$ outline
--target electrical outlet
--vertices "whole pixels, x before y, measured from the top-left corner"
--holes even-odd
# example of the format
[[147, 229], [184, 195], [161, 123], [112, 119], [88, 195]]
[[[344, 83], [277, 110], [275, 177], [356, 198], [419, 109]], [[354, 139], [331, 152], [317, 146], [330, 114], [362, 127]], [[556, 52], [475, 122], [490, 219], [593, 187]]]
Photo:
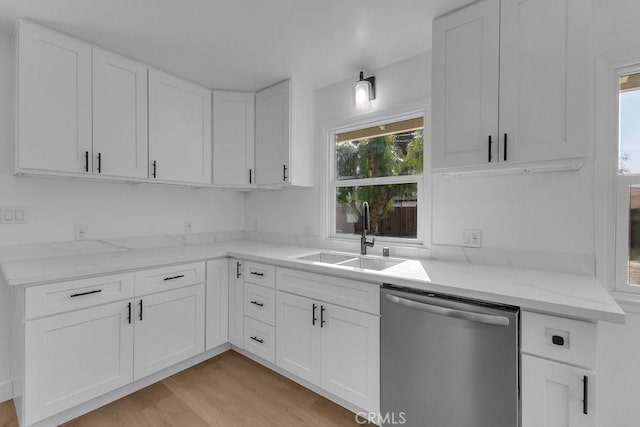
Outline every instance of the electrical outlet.
[[476, 229], [462, 229], [462, 246], [468, 247], [481, 248], [482, 246], [482, 230]]
[[192, 220], [188, 220], [186, 221], [185, 222], [185, 232], [190, 233], [193, 231], [193, 227]]
[[88, 226], [86, 225], [75, 225], [75, 240], [87, 240], [87, 236]]
[[26, 208], [20, 207], [4, 207], [0, 209], [0, 223], [9, 224], [23, 224], [27, 222], [27, 212]]

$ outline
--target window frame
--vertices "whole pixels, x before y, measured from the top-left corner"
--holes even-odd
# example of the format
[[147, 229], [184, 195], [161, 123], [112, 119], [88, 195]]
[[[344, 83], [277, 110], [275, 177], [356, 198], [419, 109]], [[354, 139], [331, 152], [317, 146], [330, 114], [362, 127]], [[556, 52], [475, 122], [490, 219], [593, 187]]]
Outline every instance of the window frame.
[[[430, 215], [431, 210], [430, 197], [430, 185], [425, 177], [430, 176], [430, 131], [424, 131], [430, 127], [429, 108], [424, 107], [408, 109], [404, 112], [381, 112], [375, 115], [368, 114], [365, 118], [351, 119], [345, 123], [332, 125], [325, 127], [324, 132], [327, 142], [326, 146], [327, 150], [324, 157], [326, 162], [324, 183], [325, 191], [324, 197], [326, 208], [323, 213], [325, 217], [323, 235], [326, 239], [335, 242], [347, 242], [359, 240], [360, 236], [355, 234], [346, 234], [336, 233], [336, 188], [340, 187], [416, 183], [417, 187], [417, 238], [411, 238], [380, 236], [375, 236], [377, 242], [397, 246], [411, 246], [430, 247]], [[423, 157], [424, 161], [422, 174], [398, 176], [341, 180], [337, 180], [335, 172], [336, 168], [335, 157], [336, 135], [351, 131], [410, 119], [423, 117]]]
[[624, 75], [640, 73], [640, 58], [637, 58], [637, 63], [614, 66], [615, 86], [615, 100], [612, 104], [613, 109], [612, 114], [615, 119], [612, 124], [611, 134], [615, 143], [615, 156], [609, 160], [615, 162], [613, 177], [615, 204], [615, 238], [615, 265], [614, 270], [615, 274], [614, 289], [619, 292], [640, 296], [640, 285], [633, 285], [629, 283], [629, 272], [630, 250], [629, 246], [630, 194], [630, 185], [640, 185], [640, 173], [628, 174], [620, 174], [619, 169], [619, 146], [620, 136], [619, 132], [620, 108], [619, 96], [620, 90], [620, 78]]

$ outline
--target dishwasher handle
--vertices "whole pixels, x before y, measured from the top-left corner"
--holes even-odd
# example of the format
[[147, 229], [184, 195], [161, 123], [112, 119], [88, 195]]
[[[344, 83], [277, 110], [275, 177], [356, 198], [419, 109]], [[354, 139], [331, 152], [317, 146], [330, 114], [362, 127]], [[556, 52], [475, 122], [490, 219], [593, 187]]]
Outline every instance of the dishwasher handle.
[[509, 326], [509, 319], [506, 317], [472, 312], [461, 310], [442, 307], [395, 296], [396, 295], [386, 294], [385, 297], [390, 302], [411, 308], [420, 310], [439, 315], [471, 321], [486, 324], [500, 326]]

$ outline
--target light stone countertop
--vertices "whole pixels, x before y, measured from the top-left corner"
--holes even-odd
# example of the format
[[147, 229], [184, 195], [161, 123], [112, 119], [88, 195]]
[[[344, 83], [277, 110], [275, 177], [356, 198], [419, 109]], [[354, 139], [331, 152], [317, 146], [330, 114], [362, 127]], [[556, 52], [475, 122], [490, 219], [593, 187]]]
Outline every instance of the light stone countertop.
[[246, 240], [219, 241], [205, 234], [192, 236], [192, 241], [185, 241], [184, 236], [164, 236], [96, 241], [49, 243], [0, 247], [0, 268], [8, 286], [29, 286], [100, 275], [231, 256], [243, 259], [369, 282], [375, 285], [386, 283], [516, 306], [526, 310], [587, 320], [624, 323], [625, 314], [608, 292], [594, 277], [545, 271], [426, 259], [408, 260], [382, 271], [377, 271], [298, 260], [297, 257], [315, 253], [322, 249]]

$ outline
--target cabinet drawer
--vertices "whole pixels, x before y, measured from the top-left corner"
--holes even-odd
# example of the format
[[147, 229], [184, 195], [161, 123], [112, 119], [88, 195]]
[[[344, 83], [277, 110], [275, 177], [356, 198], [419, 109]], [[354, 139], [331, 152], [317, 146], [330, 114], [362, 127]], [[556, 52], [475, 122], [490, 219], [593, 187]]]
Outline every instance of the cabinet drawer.
[[521, 316], [522, 352], [592, 369], [596, 366], [596, 324], [588, 322], [522, 311]]
[[135, 295], [138, 296], [168, 290], [175, 289], [205, 282], [205, 265], [203, 261], [198, 263], [185, 264], [140, 271], [135, 273]]
[[244, 278], [245, 282], [249, 282], [273, 288], [275, 288], [275, 266], [258, 263], [255, 262], [245, 261], [244, 266]]
[[301, 295], [316, 300], [323, 301], [374, 314], [379, 314], [380, 300], [380, 288], [378, 284], [351, 280], [318, 274], [283, 268], [278, 268], [276, 273], [277, 279], [277, 289], [283, 291]]
[[245, 316], [244, 321], [244, 349], [254, 354], [271, 363], [275, 363], [275, 328], [262, 322], [256, 320]]
[[106, 276], [62, 282], [48, 285], [29, 287], [25, 289], [25, 315], [27, 319], [89, 307], [132, 297], [134, 292], [134, 273], [125, 273]]
[[262, 322], [272, 325], [275, 325], [275, 289], [267, 288], [246, 282], [244, 292], [244, 314]]

